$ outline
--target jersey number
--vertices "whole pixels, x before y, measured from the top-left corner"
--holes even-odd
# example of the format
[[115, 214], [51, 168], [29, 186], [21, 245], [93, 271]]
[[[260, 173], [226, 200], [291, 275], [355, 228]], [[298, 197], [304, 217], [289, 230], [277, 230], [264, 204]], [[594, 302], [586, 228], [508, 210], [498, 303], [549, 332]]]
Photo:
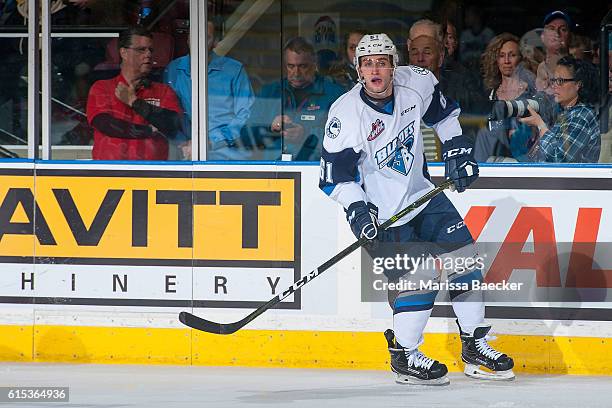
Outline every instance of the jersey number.
[[321, 159], [320, 164], [320, 180], [330, 184], [333, 184], [332, 173], [332, 164], [334, 163], [328, 163]]

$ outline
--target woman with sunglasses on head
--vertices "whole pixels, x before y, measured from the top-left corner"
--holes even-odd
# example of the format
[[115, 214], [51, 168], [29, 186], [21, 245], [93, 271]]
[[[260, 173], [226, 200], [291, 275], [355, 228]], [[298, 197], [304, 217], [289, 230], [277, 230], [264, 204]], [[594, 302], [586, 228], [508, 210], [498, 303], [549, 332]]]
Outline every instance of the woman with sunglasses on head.
[[537, 128], [539, 139], [530, 152], [528, 156], [537, 161], [564, 163], [592, 163], [598, 161], [601, 147], [601, 141], [600, 130], [595, 106], [598, 101], [598, 72], [594, 65], [586, 61], [576, 59], [570, 56], [560, 59], [554, 73], [554, 77], [549, 79], [555, 100], [562, 110], [552, 128], [548, 127], [539, 114], [529, 106], [530, 116], [520, 119], [521, 122]]

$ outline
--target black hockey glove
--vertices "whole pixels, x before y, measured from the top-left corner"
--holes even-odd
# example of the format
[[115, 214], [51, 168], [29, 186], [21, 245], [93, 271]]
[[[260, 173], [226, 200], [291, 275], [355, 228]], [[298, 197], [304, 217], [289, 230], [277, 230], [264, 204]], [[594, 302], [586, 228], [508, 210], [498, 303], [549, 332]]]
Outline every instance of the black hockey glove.
[[478, 165], [473, 156], [473, 148], [468, 139], [462, 136], [457, 136], [445, 142], [442, 147], [443, 155], [443, 159], [445, 162], [445, 178], [453, 180], [456, 191], [463, 192], [472, 183], [478, 178], [479, 172]]
[[378, 211], [377, 207], [370, 203], [367, 203], [363, 201], [359, 201], [351, 204], [346, 211], [347, 219], [353, 233], [358, 240], [362, 236], [366, 237], [369, 240], [374, 240], [378, 233], [378, 221], [377, 219]]

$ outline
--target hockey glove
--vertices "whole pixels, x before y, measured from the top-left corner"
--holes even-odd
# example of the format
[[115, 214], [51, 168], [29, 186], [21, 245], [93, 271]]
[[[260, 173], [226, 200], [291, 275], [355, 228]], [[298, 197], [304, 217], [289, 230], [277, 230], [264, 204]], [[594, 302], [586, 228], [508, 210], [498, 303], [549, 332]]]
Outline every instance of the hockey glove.
[[370, 240], [374, 240], [378, 233], [378, 221], [377, 219], [378, 211], [377, 207], [370, 203], [366, 203], [363, 201], [359, 201], [351, 204], [346, 211], [348, 221], [352, 231], [358, 240], [363, 236]]
[[445, 162], [445, 178], [453, 180], [455, 188], [457, 192], [463, 192], [472, 183], [477, 179], [479, 174], [478, 165], [473, 156], [473, 148], [468, 139], [462, 136], [457, 136], [445, 142], [442, 147], [443, 155], [443, 159]]

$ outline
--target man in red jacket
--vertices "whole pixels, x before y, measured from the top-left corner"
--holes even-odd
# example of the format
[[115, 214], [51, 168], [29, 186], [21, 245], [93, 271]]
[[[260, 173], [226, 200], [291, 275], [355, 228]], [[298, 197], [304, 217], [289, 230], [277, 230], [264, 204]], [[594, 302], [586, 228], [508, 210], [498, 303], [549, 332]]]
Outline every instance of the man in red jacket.
[[164, 84], [150, 81], [147, 77], [152, 68], [152, 36], [145, 28], [135, 27], [126, 30], [120, 34], [118, 44], [122, 62], [120, 74], [113, 79], [96, 81], [90, 89], [87, 106], [87, 116], [89, 124], [94, 128], [94, 143], [92, 157], [97, 160], [168, 160], [168, 139], [173, 139], [180, 129], [182, 111], [176, 95], [170, 87]]

